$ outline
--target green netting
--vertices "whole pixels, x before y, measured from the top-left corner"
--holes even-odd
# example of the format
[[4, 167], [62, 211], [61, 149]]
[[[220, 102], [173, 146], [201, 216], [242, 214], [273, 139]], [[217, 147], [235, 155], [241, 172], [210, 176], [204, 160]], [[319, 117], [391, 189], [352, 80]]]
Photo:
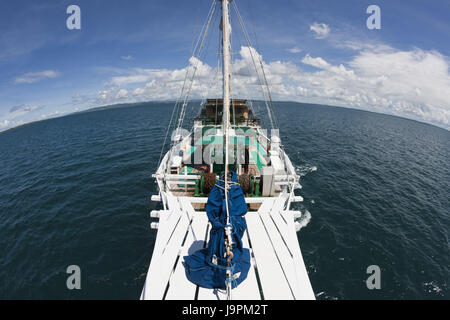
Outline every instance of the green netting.
[[185, 174], [185, 170], [187, 169], [187, 174], [191, 174], [193, 169], [193, 168], [189, 166], [185, 166], [181, 172], [179, 173], [181, 174]]
[[266, 165], [262, 160], [258, 152], [254, 151], [251, 151], [251, 158], [257, 166], [259, 170], [260, 172], [262, 168], [262, 167]]
[[[223, 136], [203, 136], [202, 138], [197, 140], [194, 145], [204, 145], [215, 144], [219, 145], [224, 143]], [[238, 144], [248, 146], [257, 144], [256, 140], [252, 141], [251, 142], [250, 137], [246, 136], [234, 136], [230, 137], [230, 143], [234, 145]]]

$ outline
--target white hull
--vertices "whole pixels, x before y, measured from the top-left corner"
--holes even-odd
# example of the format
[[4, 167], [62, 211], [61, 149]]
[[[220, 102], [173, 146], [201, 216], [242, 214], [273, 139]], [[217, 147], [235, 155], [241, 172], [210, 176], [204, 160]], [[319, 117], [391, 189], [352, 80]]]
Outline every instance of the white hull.
[[[314, 294], [303, 259], [297, 237], [294, 216], [298, 217], [299, 212], [288, 210], [292, 201], [302, 201], [301, 197], [295, 197], [293, 192], [287, 192], [287, 187], [276, 197], [245, 198], [247, 203], [262, 203], [258, 211], [249, 211], [245, 216], [248, 228], [243, 238], [244, 246], [250, 249], [252, 260], [248, 278], [232, 291], [233, 300], [266, 300], [315, 299]], [[193, 204], [206, 202], [207, 198], [197, 197], [175, 196], [170, 192], [160, 191], [160, 196], [152, 199], [162, 201], [164, 210], [152, 213], [153, 217], [159, 216], [158, 224], [152, 223], [153, 228], [158, 229], [152, 257], [142, 294], [141, 299], [159, 300], [163, 299], [174, 300], [226, 300], [226, 292], [201, 288], [192, 283], [186, 278], [183, 263], [183, 257], [205, 246], [207, 242], [210, 228], [206, 212], [194, 210]], [[298, 184], [298, 178], [288, 158], [284, 154], [288, 168], [288, 175], [279, 178], [281, 182], [286, 181], [294, 188], [294, 184]], [[161, 191], [164, 181], [169, 176], [161, 174], [166, 171], [164, 159], [156, 175], [158, 184]], [[165, 157], [169, 157], [170, 152]]]

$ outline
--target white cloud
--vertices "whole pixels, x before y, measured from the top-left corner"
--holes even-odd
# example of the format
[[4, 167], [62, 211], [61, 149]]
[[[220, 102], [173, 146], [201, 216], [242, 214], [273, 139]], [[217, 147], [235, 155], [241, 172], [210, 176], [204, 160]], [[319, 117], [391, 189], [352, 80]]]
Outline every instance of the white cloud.
[[450, 76], [448, 72], [448, 59], [436, 52], [428, 52], [416, 49], [411, 51], [372, 52], [364, 51], [359, 53], [353, 60], [348, 63], [349, 68], [342, 65], [338, 66], [333, 66], [320, 57], [313, 58], [308, 55], [303, 58], [303, 63], [317, 67], [319, 71], [302, 74], [303, 80], [299, 79], [302, 84], [301, 94], [321, 99], [327, 103], [358, 108], [401, 116], [435, 124], [448, 128], [450, 127]]
[[43, 114], [39, 117], [42, 119], [47, 119], [55, 117], [62, 115], [66, 114], [64, 113], [66, 112], [61, 112], [58, 110], [56, 110], [47, 114]]
[[0, 124], [0, 129], [7, 128], [9, 126], [10, 122], [11, 121], [4, 119], [6, 120], [1, 121]]
[[[126, 75], [114, 76], [108, 84], [108, 86], [114, 87], [115, 86], [122, 86], [132, 84], [140, 83], [144, 83], [153, 79], [159, 79], [165, 81], [182, 81], [184, 78], [186, 69], [177, 69], [173, 70], [165, 69], [152, 69], [134, 68], [129, 70]], [[202, 68], [205, 66], [202, 62], [193, 57], [190, 60], [190, 67], [194, 66], [195, 64], [199, 64], [197, 72], [197, 76], [199, 76], [201, 72], [209, 72], [210, 69], [204, 70], [199, 70]]]
[[[448, 128], [450, 127], [450, 76], [448, 70], [448, 58], [434, 51], [424, 51], [417, 49], [409, 51], [399, 51], [385, 46], [379, 50], [369, 51], [363, 50], [346, 64], [333, 65], [321, 57], [313, 57], [307, 54], [300, 60], [303, 64], [317, 68], [317, 70], [307, 71], [292, 62], [275, 61], [267, 63], [263, 62], [264, 68], [274, 99], [299, 101], [351, 107], [406, 117], [431, 123]], [[105, 104], [123, 101], [164, 100], [177, 99], [181, 91], [186, 70], [191, 74], [197, 65], [197, 76], [191, 88], [190, 98], [202, 98], [222, 95], [221, 76], [216, 69], [192, 57], [189, 66], [183, 69], [132, 69], [127, 76], [111, 78], [110, 89], [99, 92], [98, 101]], [[252, 54], [255, 60], [259, 74], [262, 75], [258, 61], [264, 59], [254, 48], [240, 47], [240, 57], [232, 62], [232, 96], [256, 99], [263, 98], [256, 73], [253, 67]], [[144, 84], [137, 87], [130, 87], [130, 84]]]
[[17, 84], [30, 83], [34, 83], [45, 79], [58, 77], [60, 74], [60, 72], [55, 70], [44, 70], [46, 71], [34, 72], [30, 72], [23, 75], [15, 78], [13, 82]]
[[332, 73], [350, 76], [354, 76], [354, 72], [355, 71], [347, 69], [342, 63], [338, 66], [334, 66], [330, 64], [322, 58], [320, 57], [313, 58], [308, 54], [301, 60], [304, 64], [308, 65], [321, 69], [326, 70]]
[[125, 89], [120, 89], [117, 93], [116, 98], [118, 99], [122, 99], [127, 97], [128, 95], [128, 91]]
[[3, 119], [5, 120], [0, 120], [0, 131], [2, 131], [25, 124], [27, 122], [22, 119], [20, 120], [11, 120]]
[[325, 60], [320, 57], [314, 58], [313, 58], [308, 54], [302, 59], [302, 63], [313, 66], [317, 68], [324, 69], [328, 69], [330, 66]]
[[149, 75], [145, 74], [137, 74], [137, 75], [113, 77], [111, 80], [110, 85], [115, 86], [119, 86], [136, 83], [142, 83], [147, 81], [151, 78]]
[[[255, 60], [260, 79], [262, 75], [259, 63], [259, 58], [263, 63], [265, 72], [274, 100], [287, 100], [343, 106], [396, 115], [430, 123], [450, 129], [450, 89], [449, 58], [435, 51], [425, 51], [418, 49], [402, 51], [385, 46], [374, 50], [361, 50], [346, 64], [333, 64], [321, 57], [306, 54], [301, 60], [301, 67], [292, 62], [282, 61], [265, 62], [260, 54], [254, 48], [240, 47], [239, 56], [232, 62], [232, 96], [253, 99], [263, 99], [258, 77], [253, 67], [252, 55]], [[221, 70], [192, 57], [189, 66], [182, 69], [148, 69], [136, 68], [125, 70], [115, 70], [114, 74], [121, 72], [120, 76], [111, 77], [105, 88], [94, 97], [75, 95], [71, 102], [78, 107], [81, 102], [88, 101], [91, 106], [100, 104], [105, 105], [117, 103], [156, 100], [173, 100], [179, 98], [186, 74], [190, 78], [195, 69], [197, 76], [190, 90], [190, 98], [220, 97], [222, 95]], [[16, 118], [39, 108], [32, 105], [19, 105], [11, 108], [9, 114], [0, 118], [0, 130], [20, 124]], [[52, 117], [59, 114], [45, 114], [42, 118]], [[303, 65], [316, 68], [302, 68]]]
[[128, 61], [133, 59], [134, 58], [130, 55], [126, 55], [128, 56], [121, 56], [121, 59], [126, 60]]
[[322, 39], [326, 38], [329, 34], [330, 33], [330, 29], [328, 25], [324, 23], [319, 23], [315, 22], [310, 26], [310, 30], [314, 32], [317, 39]]
[[293, 53], [293, 54], [302, 52], [302, 49], [301, 49], [297, 47], [295, 47], [287, 49], [288, 52]]

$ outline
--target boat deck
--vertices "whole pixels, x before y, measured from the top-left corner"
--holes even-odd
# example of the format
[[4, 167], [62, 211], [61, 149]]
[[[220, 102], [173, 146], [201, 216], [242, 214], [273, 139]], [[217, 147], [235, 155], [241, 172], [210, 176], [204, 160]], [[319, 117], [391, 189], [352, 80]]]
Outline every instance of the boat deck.
[[[203, 163], [201, 164], [190, 164], [195, 162], [192, 158], [197, 149], [202, 150], [211, 145], [217, 145], [221, 146], [223, 142], [223, 136], [208, 135], [210, 136], [201, 136], [195, 141], [193, 145], [185, 145], [181, 148], [184, 150], [183, 161], [174, 173], [186, 176], [196, 176], [210, 171], [210, 166]], [[270, 160], [266, 147], [261, 144], [254, 136], [248, 136], [243, 135], [231, 137], [231, 144], [235, 146], [239, 145], [243, 148], [248, 148], [248, 160], [245, 172], [254, 176], [259, 181], [261, 176], [262, 168], [268, 165]], [[195, 184], [193, 181], [189, 182], [181, 182], [180, 181], [168, 183], [169, 190], [172, 194], [179, 197], [190, 197], [194, 196]], [[275, 186], [275, 193], [279, 194], [281, 190], [280, 186]], [[212, 129], [205, 130], [205, 128], [199, 129], [202, 133]], [[220, 175], [220, 170], [215, 173]], [[215, 168], [219, 170], [224, 168]]]
[[[303, 260], [294, 225], [293, 211], [283, 211], [284, 203], [286, 198], [281, 195], [277, 197], [265, 198], [258, 211], [248, 212], [245, 217], [247, 222], [248, 228], [243, 238], [243, 244], [251, 251], [251, 266], [247, 279], [232, 291], [232, 300], [268, 300], [315, 299], [314, 295]], [[224, 291], [201, 288], [191, 282], [186, 278], [183, 263], [183, 257], [196, 251], [206, 246], [210, 228], [207, 216], [204, 211], [194, 211], [190, 198], [167, 195], [169, 210], [160, 212], [158, 233], [152, 257], [144, 287], [140, 299], [193, 300], [226, 300], [226, 295]]]

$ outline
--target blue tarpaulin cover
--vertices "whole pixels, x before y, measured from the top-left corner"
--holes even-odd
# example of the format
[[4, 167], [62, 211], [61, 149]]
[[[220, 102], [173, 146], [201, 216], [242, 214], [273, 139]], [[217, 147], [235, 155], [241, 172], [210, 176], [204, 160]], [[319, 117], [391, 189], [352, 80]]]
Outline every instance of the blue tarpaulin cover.
[[[221, 178], [210, 192], [206, 206], [206, 212], [209, 220], [212, 226], [207, 247], [197, 251], [190, 255], [184, 257], [184, 265], [187, 278], [193, 283], [205, 288], [218, 289], [226, 289], [226, 273], [227, 261], [225, 255], [226, 251], [225, 244], [225, 230], [227, 219], [224, 189], [224, 182]], [[228, 195], [230, 222], [232, 226], [232, 240], [233, 244], [232, 248], [233, 256], [231, 263], [233, 277], [232, 288], [238, 286], [242, 281], [246, 279], [250, 266], [250, 254], [249, 250], [243, 248], [242, 237], [247, 227], [244, 216], [247, 212], [247, 207], [243, 190], [237, 182], [237, 176], [235, 172], [232, 172], [232, 184]]]

